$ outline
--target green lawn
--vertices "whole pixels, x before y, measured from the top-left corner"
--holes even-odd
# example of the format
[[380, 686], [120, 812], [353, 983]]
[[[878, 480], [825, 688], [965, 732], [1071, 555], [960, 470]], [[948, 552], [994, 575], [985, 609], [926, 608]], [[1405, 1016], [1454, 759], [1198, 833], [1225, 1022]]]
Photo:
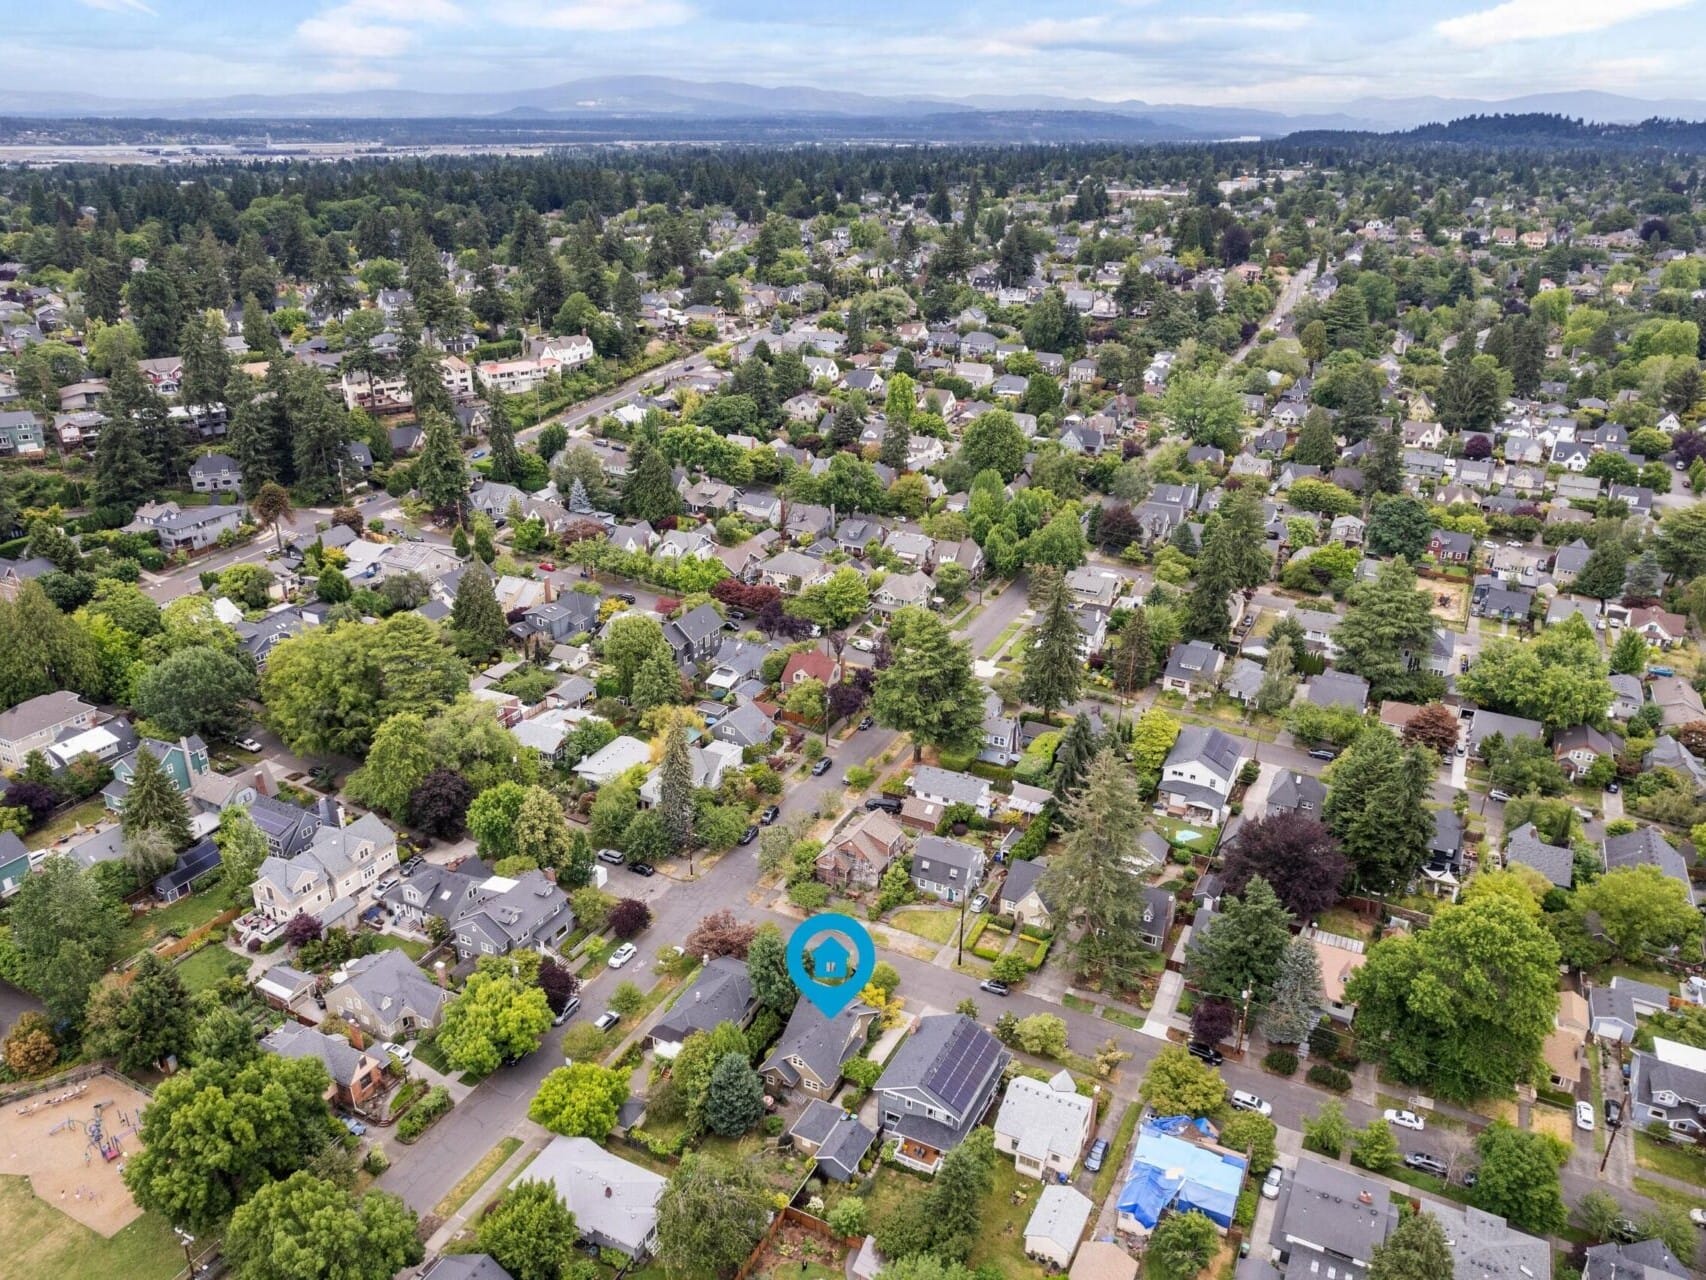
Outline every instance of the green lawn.
[[1693, 1150], [1668, 1142], [1658, 1140], [1638, 1132], [1635, 1136], [1636, 1156], [1638, 1165], [1686, 1182], [1706, 1186], [1706, 1157], [1694, 1153], [1698, 1148]]
[[87, 827], [101, 820], [107, 814], [101, 796], [96, 795], [54, 815], [46, 824], [26, 837], [26, 846], [32, 850], [41, 849], [74, 832], [80, 826]]
[[449, 1075], [453, 1074], [442, 1050], [434, 1040], [422, 1040], [414, 1041], [414, 1057], [441, 1075]]
[[250, 961], [216, 944], [202, 949], [176, 965], [176, 971], [192, 994], [213, 987], [228, 977], [247, 973]]
[[1470, 1190], [1457, 1183], [1448, 1183], [1430, 1174], [1409, 1169], [1400, 1164], [1385, 1172], [1384, 1176], [1406, 1183], [1431, 1194], [1463, 1204], [1469, 1203]]
[[1024, 1229], [1039, 1199], [1044, 1183], [1017, 1173], [1011, 1158], [997, 1153], [994, 1163], [994, 1185], [984, 1204], [980, 1220], [981, 1230], [968, 1263], [974, 1269], [988, 1265], [1008, 1280], [1039, 1280], [1044, 1274], [1043, 1266], [1024, 1256]]
[[184, 1253], [166, 1220], [146, 1214], [108, 1240], [35, 1197], [24, 1177], [0, 1176], [0, 1238], [5, 1239], [8, 1260], [2, 1271], [20, 1277], [52, 1277], [57, 1280], [169, 1280], [183, 1269]]
[[1335, 907], [1325, 912], [1320, 916], [1317, 927], [1323, 932], [1365, 940], [1371, 936], [1370, 924], [1361, 916], [1345, 908]]
[[1685, 1209], [1696, 1208], [1706, 1208], [1706, 1188], [1699, 1194], [1692, 1195], [1665, 1183], [1661, 1183], [1653, 1179], [1637, 1176], [1633, 1180], [1634, 1189], [1639, 1193], [1658, 1203], [1677, 1206]]
[[129, 955], [170, 934], [184, 936], [207, 923], [222, 912], [238, 904], [222, 881], [205, 892], [194, 894], [162, 908], [133, 915], [119, 933], [118, 954]]
[[379, 934], [375, 943], [375, 950], [379, 951], [395, 949], [403, 951], [410, 959], [418, 964], [431, 947], [430, 943], [424, 940], [405, 937], [393, 934]]
[[960, 918], [958, 912], [939, 909], [916, 908], [896, 911], [889, 921], [894, 927], [938, 943], [945, 944], [953, 938]]

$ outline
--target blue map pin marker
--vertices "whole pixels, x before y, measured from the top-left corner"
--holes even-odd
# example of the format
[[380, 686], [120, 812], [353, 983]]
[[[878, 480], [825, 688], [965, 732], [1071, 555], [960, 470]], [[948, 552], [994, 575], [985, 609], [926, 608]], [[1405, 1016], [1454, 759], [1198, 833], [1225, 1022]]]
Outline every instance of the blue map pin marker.
[[[874, 972], [876, 961], [874, 941], [863, 925], [842, 913], [822, 913], [809, 918], [794, 928], [785, 951], [788, 970], [801, 995], [826, 1017], [833, 1019], [854, 1002]], [[807, 972], [806, 957], [811, 956], [812, 972]]]

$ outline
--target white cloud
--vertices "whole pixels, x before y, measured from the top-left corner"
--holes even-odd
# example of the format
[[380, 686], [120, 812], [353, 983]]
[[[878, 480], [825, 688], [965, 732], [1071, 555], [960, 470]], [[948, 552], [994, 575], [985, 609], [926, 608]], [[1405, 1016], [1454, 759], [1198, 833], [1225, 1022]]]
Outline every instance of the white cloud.
[[506, 25], [523, 28], [595, 32], [620, 32], [681, 25], [694, 17], [694, 10], [683, 0], [583, 0], [507, 0], [491, 6], [490, 16]]
[[1435, 31], [1457, 46], [1484, 47], [1515, 42], [1589, 33], [1603, 30], [1649, 14], [1680, 8], [1690, 4], [1692, 0], [1509, 0], [1495, 6], [1438, 22]]
[[329, 75], [353, 72], [359, 61], [397, 56], [413, 47], [416, 42], [415, 25], [441, 26], [466, 22], [465, 14], [450, 0], [350, 0], [343, 4], [322, 11], [302, 21], [296, 29], [296, 41], [309, 52], [344, 60], [341, 72], [335, 68]]
[[150, 16], [157, 16], [156, 10], [142, 0], [79, 0], [85, 7], [108, 12], [131, 12], [144, 14]]

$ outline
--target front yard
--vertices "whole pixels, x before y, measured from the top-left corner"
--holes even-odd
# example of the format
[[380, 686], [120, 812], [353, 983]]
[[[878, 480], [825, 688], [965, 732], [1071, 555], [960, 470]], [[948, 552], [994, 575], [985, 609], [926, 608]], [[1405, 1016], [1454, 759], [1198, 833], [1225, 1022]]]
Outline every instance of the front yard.
[[[1007, 1280], [1042, 1280], [1044, 1267], [1024, 1255], [1024, 1229], [1035, 1208], [1044, 1183], [1018, 1174], [1011, 1157], [997, 1153], [994, 1158], [992, 1190], [982, 1206], [979, 1237], [967, 1265], [974, 1269], [987, 1266]], [[868, 1222], [880, 1222], [903, 1204], [927, 1192], [931, 1181], [889, 1165], [881, 1165], [865, 1199]]]
[[928, 908], [909, 908], [896, 911], [888, 922], [894, 927], [940, 944], [945, 944], [953, 938], [960, 919], [959, 913], [955, 910]]

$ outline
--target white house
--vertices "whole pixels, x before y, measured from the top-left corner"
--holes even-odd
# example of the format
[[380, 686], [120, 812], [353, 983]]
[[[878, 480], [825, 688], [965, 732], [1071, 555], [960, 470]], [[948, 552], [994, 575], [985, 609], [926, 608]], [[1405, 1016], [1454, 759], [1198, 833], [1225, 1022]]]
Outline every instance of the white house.
[[1094, 1122], [1094, 1105], [1091, 1097], [1079, 1093], [1071, 1074], [1063, 1069], [1046, 1082], [1019, 1075], [1010, 1083], [995, 1122], [995, 1150], [1014, 1156], [1017, 1172], [1044, 1181], [1054, 1173], [1071, 1175], [1090, 1138]]
[[647, 743], [622, 734], [574, 767], [573, 772], [595, 786], [606, 786], [637, 766], [650, 764], [650, 749]]
[[1171, 814], [1209, 823], [1220, 823], [1226, 815], [1226, 804], [1244, 763], [1247, 743], [1220, 730], [1187, 724], [1182, 730], [1164, 764], [1159, 798]]
[[291, 860], [269, 855], [260, 865], [252, 891], [256, 910], [274, 921], [287, 921], [299, 913], [317, 917], [323, 925], [349, 913], [357, 898], [398, 865], [396, 835], [377, 815], [369, 814], [344, 827], [320, 827], [309, 846]]

